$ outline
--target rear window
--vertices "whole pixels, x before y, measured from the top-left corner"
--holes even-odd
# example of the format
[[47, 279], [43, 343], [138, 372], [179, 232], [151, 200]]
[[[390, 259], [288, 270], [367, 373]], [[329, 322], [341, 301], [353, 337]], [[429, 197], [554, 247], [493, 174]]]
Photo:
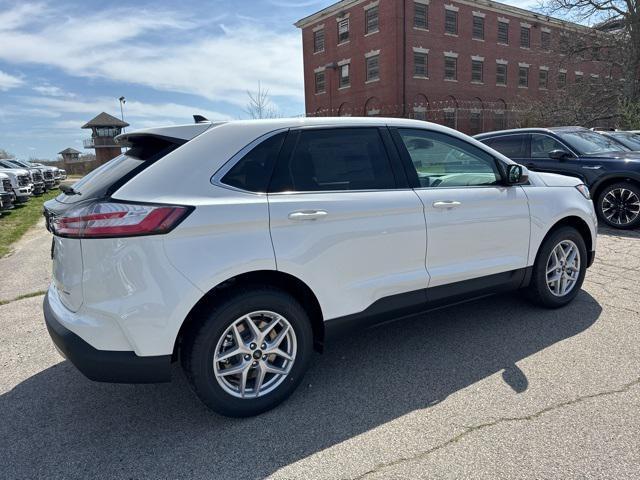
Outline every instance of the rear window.
[[88, 200], [105, 198], [156, 161], [163, 157], [183, 144], [183, 140], [147, 136], [130, 139], [131, 147], [123, 154], [118, 156], [94, 170], [73, 185], [73, 189], [80, 195], [68, 195], [61, 193], [56, 199], [63, 203], [75, 203]]

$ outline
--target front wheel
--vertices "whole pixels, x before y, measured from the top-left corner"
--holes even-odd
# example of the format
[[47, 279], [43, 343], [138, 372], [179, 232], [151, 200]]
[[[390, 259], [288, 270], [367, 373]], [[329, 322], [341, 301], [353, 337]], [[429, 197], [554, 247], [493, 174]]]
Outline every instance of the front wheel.
[[636, 184], [627, 182], [621, 182], [609, 186], [602, 191], [597, 200], [597, 208], [599, 216], [604, 223], [612, 227], [622, 229], [629, 229], [634, 228], [640, 225], [640, 186]]
[[561, 227], [550, 235], [543, 243], [540, 248], [533, 269], [531, 282], [528, 288], [529, 297], [536, 303], [547, 308], [559, 308], [571, 302], [577, 295], [583, 283], [586, 272], [587, 258], [587, 253], [584, 239], [577, 230], [571, 227]]
[[198, 326], [187, 333], [183, 341], [182, 361], [183, 367], [193, 389], [200, 399], [213, 410], [226, 416], [245, 417], [259, 414], [276, 406], [287, 398], [299, 384], [310, 362], [313, 341], [311, 325], [308, 316], [297, 300], [286, 292], [268, 287], [258, 287], [236, 293], [225, 301], [212, 305], [195, 319]]

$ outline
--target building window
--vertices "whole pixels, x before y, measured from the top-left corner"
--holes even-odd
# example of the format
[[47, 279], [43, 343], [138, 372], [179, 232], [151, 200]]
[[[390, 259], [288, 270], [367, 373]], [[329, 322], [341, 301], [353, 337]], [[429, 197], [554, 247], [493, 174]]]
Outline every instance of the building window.
[[484, 40], [484, 19], [485, 18], [475, 15], [473, 17], [473, 38], [475, 39]]
[[498, 43], [504, 44], [507, 45], [509, 44], [509, 23], [500, 21], [498, 21]]
[[315, 75], [315, 93], [317, 94], [324, 93], [326, 90], [326, 80], [325, 71], [320, 71], [322, 72], [316, 72]]
[[496, 67], [496, 84], [499, 85], [507, 85], [507, 65], [505, 64], [497, 64]]
[[475, 135], [482, 132], [483, 127], [482, 126], [482, 110], [475, 109], [470, 112], [470, 120], [469, 124], [470, 130], [471, 135]]
[[542, 49], [547, 50], [547, 51], [551, 49], [551, 33], [546, 31], [542, 31], [541, 34], [541, 45]]
[[539, 72], [539, 88], [543, 89], [547, 89], [548, 85], [548, 71], [546, 70], [541, 69]]
[[471, 77], [472, 82], [481, 83], [483, 82], [483, 68], [484, 62], [482, 61], [476, 60], [472, 60], [472, 79]]
[[451, 10], [446, 9], [445, 12], [445, 34], [458, 35], [458, 12]]
[[445, 80], [457, 80], [457, 58], [451, 57], [445, 57], [445, 61], [444, 76]]
[[379, 22], [378, 7], [373, 7], [366, 10], [365, 15], [365, 34], [375, 33], [379, 31]]
[[325, 36], [324, 29], [321, 29], [314, 32], [314, 53], [324, 52], [325, 48]]
[[338, 44], [346, 42], [349, 40], [349, 18], [345, 18], [347, 19], [343, 19], [338, 22]]
[[497, 111], [495, 112], [494, 123], [494, 130], [503, 130], [507, 128], [506, 117], [506, 115], [504, 111]]
[[428, 57], [427, 53], [421, 52], [414, 52], [414, 75], [420, 77], [428, 77]]
[[575, 83], [578, 84], [582, 83], [583, 81], [583, 74], [576, 73], [575, 79]]
[[424, 3], [418, 2], [414, 2], [414, 28], [428, 29], [428, 5]]
[[519, 69], [519, 84], [518, 82], [519, 87], [528, 87], [529, 83], [529, 67], [520, 66]]
[[450, 128], [455, 129], [457, 128], [457, 119], [456, 110], [452, 108], [449, 108], [444, 110], [444, 125]]
[[366, 58], [366, 81], [373, 81], [379, 79], [379, 55], [374, 55]]
[[347, 64], [341, 65], [339, 68], [339, 88], [344, 88], [350, 86], [350, 70], [348, 62]]
[[558, 75], [558, 88], [565, 88], [567, 81], [567, 76], [566, 72], [560, 72]]
[[520, 38], [520, 46], [523, 48], [530, 48], [530, 28], [528, 27], [523, 26], [521, 27]]

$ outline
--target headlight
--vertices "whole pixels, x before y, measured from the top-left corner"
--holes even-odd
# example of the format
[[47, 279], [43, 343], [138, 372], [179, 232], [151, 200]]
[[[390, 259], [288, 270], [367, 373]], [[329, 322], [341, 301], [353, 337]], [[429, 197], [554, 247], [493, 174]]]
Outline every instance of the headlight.
[[588, 200], [590, 200], [591, 199], [589, 190], [587, 186], [583, 184], [581, 184], [574, 187]]

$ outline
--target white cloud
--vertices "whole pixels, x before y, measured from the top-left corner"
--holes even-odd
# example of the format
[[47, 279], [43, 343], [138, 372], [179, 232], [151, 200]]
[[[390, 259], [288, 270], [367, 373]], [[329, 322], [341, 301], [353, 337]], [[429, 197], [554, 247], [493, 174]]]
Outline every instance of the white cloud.
[[33, 90], [41, 94], [46, 96], [57, 97], [68, 97], [72, 98], [75, 97], [75, 94], [65, 91], [59, 87], [50, 85], [46, 83], [45, 85], [41, 85], [33, 87]]
[[10, 89], [18, 87], [24, 83], [22, 79], [18, 77], [10, 75], [0, 70], [0, 91], [6, 91]]
[[260, 25], [249, 23], [202, 28], [199, 22], [174, 11], [147, 11], [119, 9], [67, 16], [62, 12], [47, 10], [44, 16], [51, 16], [47, 22], [42, 22], [42, 15], [31, 23], [24, 16], [17, 20], [30, 3], [1, 14], [14, 19], [9, 27], [0, 30], [0, 60], [19, 64], [24, 63], [40, 64], [56, 67], [74, 76], [107, 78], [111, 80], [147, 86], [155, 89], [200, 95], [213, 101], [223, 101], [238, 105], [246, 104], [246, 90], [255, 90], [258, 80], [274, 96], [292, 97], [300, 101], [303, 97], [303, 81], [300, 33], [293, 29], [286, 33], [279, 33]]
[[[187, 123], [192, 122], [192, 115], [197, 113], [203, 115], [212, 120], [229, 119], [228, 115], [217, 112], [186, 105], [174, 103], [150, 103], [135, 101], [128, 101], [125, 105], [125, 119], [137, 127], [139, 122], [145, 121], [145, 125], [150, 124], [159, 125], [163, 119], [172, 123], [178, 122]], [[65, 98], [37, 97], [25, 97], [21, 100], [26, 104], [41, 109], [56, 113], [60, 116], [64, 114], [85, 115], [84, 120], [65, 120], [56, 123], [59, 128], [71, 128], [75, 125], [79, 128], [99, 112], [104, 111], [119, 117], [119, 107], [118, 100], [104, 97], [89, 101]]]

